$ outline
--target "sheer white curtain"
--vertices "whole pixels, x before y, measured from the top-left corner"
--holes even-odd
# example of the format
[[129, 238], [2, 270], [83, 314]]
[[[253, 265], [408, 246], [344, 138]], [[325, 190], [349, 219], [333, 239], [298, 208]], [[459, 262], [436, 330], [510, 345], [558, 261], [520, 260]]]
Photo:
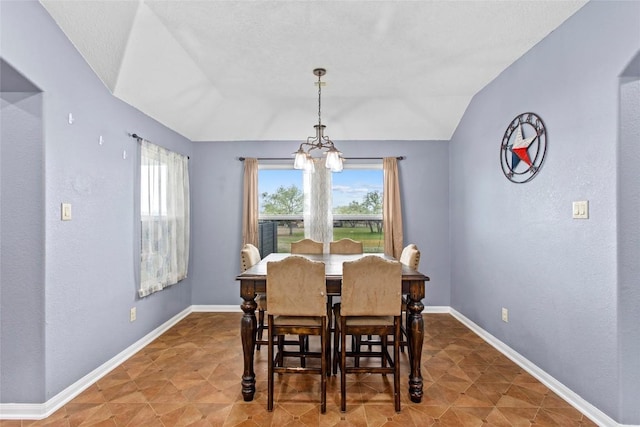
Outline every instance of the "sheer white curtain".
[[142, 139], [141, 144], [141, 260], [139, 296], [143, 297], [163, 289], [187, 277], [189, 255], [190, 223], [188, 157], [169, 151]]
[[315, 171], [305, 171], [303, 176], [304, 194], [304, 220], [305, 238], [310, 238], [317, 241], [323, 242], [325, 246], [324, 250], [328, 253], [328, 247], [329, 243], [333, 238], [332, 193], [332, 177], [331, 170], [326, 168], [324, 164], [325, 160], [323, 157], [319, 159], [314, 159], [314, 167]]

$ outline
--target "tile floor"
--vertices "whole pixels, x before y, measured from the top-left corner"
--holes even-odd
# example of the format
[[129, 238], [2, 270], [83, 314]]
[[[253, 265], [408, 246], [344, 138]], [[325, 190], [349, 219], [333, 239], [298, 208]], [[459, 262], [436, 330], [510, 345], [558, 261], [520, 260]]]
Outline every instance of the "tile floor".
[[2, 427], [33, 426], [312, 426], [591, 426], [595, 424], [448, 314], [425, 314], [425, 338], [422, 361], [425, 396], [419, 405], [408, 400], [408, 363], [406, 353], [402, 355], [402, 412], [396, 414], [393, 409], [391, 376], [371, 375], [349, 376], [347, 413], [339, 411], [339, 376], [328, 379], [327, 414], [319, 414], [319, 383], [316, 375], [292, 375], [276, 376], [275, 409], [270, 414], [266, 409], [266, 348], [256, 354], [257, 391], [253, 402], [244, 402], [241, 394], [242, 352], [239, 334], [240, 313], [193, 313], [48, 418], [40, 421], [0, 421]]

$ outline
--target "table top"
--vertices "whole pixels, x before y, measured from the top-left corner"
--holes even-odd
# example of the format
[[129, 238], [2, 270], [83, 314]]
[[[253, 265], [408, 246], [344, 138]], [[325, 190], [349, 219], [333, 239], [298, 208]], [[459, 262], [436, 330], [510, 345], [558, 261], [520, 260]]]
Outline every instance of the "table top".
[[[325, 263], [325, 274], [327, 279], [342, 279], [342, 264], [346, 261], [353, 261], [368, 255], [380, 256], [385, 259], [394, 260], [393, 257], [380, 253], [367, 253], [363, 254], [295, 254], [316, 261], [321, 261]], [[291, 253], [272, 253], [265, 257], [258, 263], [236, 277], [236, 280], [266, 280], [267, 270], [267, 263], [270, 261], [278, 261], [292, 255]], [[402, 265], [402, 276], [403, 280], [411, 280], [430, 281], [429, 277], [405, 265]]]

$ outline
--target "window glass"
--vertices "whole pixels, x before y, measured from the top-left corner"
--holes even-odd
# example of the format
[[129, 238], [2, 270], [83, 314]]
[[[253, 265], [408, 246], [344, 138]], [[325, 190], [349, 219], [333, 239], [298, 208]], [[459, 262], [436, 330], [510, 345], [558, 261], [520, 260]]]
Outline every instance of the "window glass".
[[[346, 237], [363, 242], [365, 252], [384, 252], [384, 244], [382, 226], [382, 203], [383, 171], [381, 162], [377, 164], [357, 165], [346, 165], [344, 171], [332, 174], [332, 184], [333, 240]], [[259, 208], [259, 246], [262, 257], [274, 252], [290, 252], [290, 243], [304, 238], [304, 225], [303, 214], [304, 200], [302, 171], [292, 169], [291, 165], [263, 165], [259, 165], [258, 180]]]
[[167, 216], [167, 164], [155, 163], [155, 164], [141, 165], [141, 214], [143, 217], [156, 216]]
[[334, 241], [344, 237], [363, 242], [364, 252], [384, 252], [384, 243], [382, 225], [383, 170], [381, 165], [355, 165], [349, 169], [345, 164], [345, 169], [340, 173], [333, 173], [333, 180], [333, 228]]

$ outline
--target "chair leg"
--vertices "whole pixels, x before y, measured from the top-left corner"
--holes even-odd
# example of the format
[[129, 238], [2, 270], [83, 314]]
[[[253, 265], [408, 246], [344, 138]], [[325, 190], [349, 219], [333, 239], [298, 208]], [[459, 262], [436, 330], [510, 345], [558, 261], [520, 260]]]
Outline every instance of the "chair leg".
[[328, 328], [326, 323], [326, 319], [323, 318], [322, 324], [322, 328], [320, 337], [321, 341], [321, 413], [326, 413], [326, 395], [327, 383], [328, 369], [330, 365], [327, 359], [327, 355], [329, 355], [327, 341], [329, 337], [327, 336]]
[[263, 336], [264, 324], [265, 311], [261, 309], [259, 310], [258, 311], [258, 320], [257, 333], [256, 346], [256, 350], [259, 351], [260, 349], [260, 343], [258, 342], [262, 341]]
[[274, 359], [274, 354], [273, 348], [274, 344], [272, 326], [272, 322], [269, 322], [268, 331], [268, 390], [268, 397], [267, 408], [270, 413], [273, 409], [274, 383], [274, 363], [276, 363]]
[[[399, 349], [400, 345], [399, 340], [394, 338], [394, 387], [395, 409], [398, 414], [401, 410], [400, 403], [400, 372]], [[401, 335], [399, 322], [402, 320], [398, 319], [395, 323], [395, 337], [399, 338]]]
[[341, 389], [341, 412], [346, 412], [346, 352], [346, 338], [345, 329], [346, 325], [345, 318], [341, 318], [340, 337], [341, 378], [340, 391]]
[[276, 366], [280, 366], [280, 367], [284, 366], [283, 360], [284, 344], [284, 335], [279, 335], [278, 338], [278, 349]]
[[308, 342], [304, 342], [309, 338], [303, 335], [299, 335], [299, 348], [301, 355], [300, 359], [301, 367], [304, 368], [306, 367], [306, 358], [304, 354], [308, 349]]
[[338, 364], [341, 359], [340, 359], [339, 334], [339, 329], [337, 323], [336, 324], [333, 339], [333, 374], [335, 375], [337, 374], [337, 370]]
[[[333, 312], [332, 295], [327, 295], [327, 329], [328, 335], [327, 337], [328, 343], [331, 343], [332, 333], [334, 330]], [[327, 376], [331, 376], [332, 368], [331, 370], [332, 365], [331, 361], [332, 357], [330, 345], [327, 346], [326, 356], [329, 364], [329, 368], [327, 371]]]
[[[386, 357], [387, 351], [387, 344], [388, 344], [386, 335], [382, 335], [381, 337], [380, 335], [381, 343], [381, 365], [384, 369], [387, 365], [387, 361]], [[386, 377], [386, 373], [382, 373], [382, 377]]]
[[404, 353], [405, 346], [408, 348], [409, 343], [407, 329], [409, 322], [409, 313], [407, 309], [404, 313], [404, 323], [401, 327], [401, 342], [400, 351]]

